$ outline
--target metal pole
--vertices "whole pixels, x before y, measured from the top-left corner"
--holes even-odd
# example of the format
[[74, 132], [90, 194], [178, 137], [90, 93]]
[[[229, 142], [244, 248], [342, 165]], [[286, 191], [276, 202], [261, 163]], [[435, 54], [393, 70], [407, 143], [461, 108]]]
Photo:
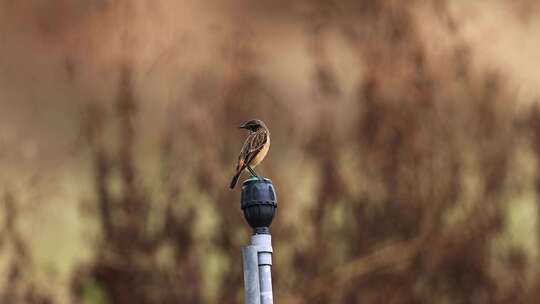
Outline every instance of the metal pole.
[[258, 261], [258, 254], [256, 246], [246, 246], [242, 248], [243, 262], [244, 275], [245, 297], [245, 304], [260, 304], [259, 272]]
[[272, 282], [271, 271], [272, 261], [272, 257], [271, 234], [256, 234], [251, 237], [252, 246], [254, 246], [257, 248], [258, 258], [258, 262], [260, 294], [260, 304], [273, 304]]
[[245, 299], [245, 304], [273, 304], [272, 279], [271, 275], [272, 261], [272, 252], [273, 252], [269, 227], [271, 224], [275, 214], [277, 206], [277, 197], [272, 182], [268, 179], [253, 178], [247, 180], [243, 183], [241, 197], [241, 208], [248, 223], [253, 229], [254, 233], [251, 237], [251, 246], [242, 247], [244, 271]]

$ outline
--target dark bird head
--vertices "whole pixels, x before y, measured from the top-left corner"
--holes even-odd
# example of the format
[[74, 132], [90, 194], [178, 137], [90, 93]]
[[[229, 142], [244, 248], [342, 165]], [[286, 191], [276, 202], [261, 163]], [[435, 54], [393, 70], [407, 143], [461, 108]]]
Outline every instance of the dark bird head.
[[252, 119], [254, 120], [250, 120], [242, 124], [239, 128], [248, 130], [254, 132], [262, 128], [266, 128], [266, 126], [263, 121], [262, 121], [258, 119]]

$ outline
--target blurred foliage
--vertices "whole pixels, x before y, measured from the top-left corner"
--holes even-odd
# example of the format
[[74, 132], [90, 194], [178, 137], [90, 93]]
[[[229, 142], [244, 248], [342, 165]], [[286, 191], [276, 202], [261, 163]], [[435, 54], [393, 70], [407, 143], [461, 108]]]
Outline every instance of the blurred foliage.
[[32, 278], [35, 272], [33, 271], [34, 263], [28, 249], [28, 245], [23, 238], [17, 226], [18, 212], [17, 203], [12, 193], [6, 190], [2, 198], [2, 206], [3, 215], [2, 224], [0, 230], [0, 251], [2, 279], [0, 282], [0, 302], [5, 303], [29, 303], [44, 304], [53, 303], [49, 294], [39, 288]]
[[[260, 67], [270, 58], [256, 47], [256, 38], [241, 18], [232, 34], [217, 47], [218, 63], [197, 66], [188, 76], [176, 71], [164, 117], [153, 118], [153, 95], [142, 89], [149, 82], [148, 69], [141, 67], [128, 44], [135, 35], [122, 27], [120, 38], [125, 48], [106, 79], [116, 93], [107, 97], [91, 95], [80, 98], [77, 142], [88, 166], [81, 174], [90, 177], [89, 198], [82, 201], [81, 218], [97, 223], [98, 231], [91, 242], [92, 257], [75, 265], [70, 274], [69, 291], [72, 303], [242, 303], [243, 295], [240, 247], [247, 243], [250, 232], [240, 213], [237, 193], [226, 188], [243, 135], [234, 128], [246, 119], [263, 118], [272, 132], [271, 153], [259, 170], [274, 181], [281, 203], [272, 230], [275, 248], [273, 275], [276, 302], [285, 303], [535, 303], [540, 289], [540, 275], [531, 254], [519, 246], [501, 246], [508, 220], [506, 215], [522, 189], [532, 184], [540, 194], [540, 177], [522, 178], [522, 154], [529, 154], [537, 167], [540, 149], [540, 111], [537, 106], [518, 112], [504, 74], [475, 68], [468, 43], [462, 38], [460, 25], [444, 0], [422, 1], [365, 0], [361, 1], [301, 1], [291, 7], [281, 2], [262, 1], [259, 10], [241, 0], [232, 5], [249, 19], [267, 15], [298, 19], [313, 67], [308, 81], [310, 96], [295, 99], [277, 89]], [[55, 303], [55, 298], [37, 286], [30, 273], [35, 268], [23, 238], [18, 233], [13, 222], [17, 217], [13, 194], [4, 195], [5, 224], [0, 232], [0, 253], [9, 279], [0, 281], [0, 303]], [[418, 15], [427, 12], [436, 19], [436, 30], [446, 38], [440, 46], [432, 47]], [[335, 61], [335, 40], [352, 56], [347, 65], [361, 74], [344, 80]], [[81, 60], [68, 53], [65, 60], [66, 80], [76, 87], [82, 81]], [[160, 55], [149, 71], [159, 68], [183, 50], [173, 48]], [[126, 2], [102, 1], [100, 12], [128, 9]]]

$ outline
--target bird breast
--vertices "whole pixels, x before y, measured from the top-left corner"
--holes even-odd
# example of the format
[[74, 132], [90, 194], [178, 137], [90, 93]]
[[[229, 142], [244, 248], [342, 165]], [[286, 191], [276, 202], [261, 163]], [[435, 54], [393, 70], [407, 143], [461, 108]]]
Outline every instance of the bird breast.
[[260, 152], [255, 156], [251, 163], [251, 166], [252, 168], [256, 166], [264, 159], [267, 154], [269, 150], [270, 144], [270, 138], [268, 135], [267, 140]]

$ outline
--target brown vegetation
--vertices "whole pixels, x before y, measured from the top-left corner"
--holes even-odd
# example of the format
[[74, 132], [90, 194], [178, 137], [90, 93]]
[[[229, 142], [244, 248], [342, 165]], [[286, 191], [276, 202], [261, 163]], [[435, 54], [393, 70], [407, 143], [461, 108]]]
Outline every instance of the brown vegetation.
[[[313, 67], [310, 77], [310, 97], [291, 101], [258, 68], [266, 58], [256, 50], [250, 31], [242, 26], [220, 46], [221, 66], [200, 66], [176, 89], [182, 91], [167, 104], [166, 119], [150, 127], [151, 102], [140, 92], [148, 70], [141, 71], [134, 58], [126, 55], [114, 70], [116, 95], [111, 103], [97, 101], [81, 102], [81, 142], [90, 167], [92, 198], [83, 203], [84, 216], [98, 222], [98, 237], [92, 242], [93, 256], [73, 269], [70, 284], [73, 303], [222, 303], [242, 303], [242, 285], [240, 247], [246, 243], [250, 232], [240, 214], [237, 192], [228, 192], [227, 185], [241, 138], [234, 128], [243, 120], [256, 117], [267, 121], [273, 136], [271, 154], [259, 170], [276, 184], [280, 205], [272, 230], [275, 250], [274, 291], [278, 303], [535, 303], [540, 279], [529, 252], [519, 247], [496, 249], [506, 228], [507, 212], [520, 189], [533, 181], [539, 190], [540, 182], [522, 179], [517, 154], [532, 150], [535, 160], [540, 162], [540, 111], [535, 107], [529, 116], [515, 110], [512, 93], [503, 74], [474, 68], [470, 47], [461, 39], [459, 21], [451, 14], [445, 1], [363, 1], [319, 1], [304, 3], [299, 15]], [[13, 196], [5, 195], [6, 225], [0, 232], [0, 254], [7, 243], [13, 244], [16, 256], [10, 267], [31, 266], [24, 244], [13, 228]], [[31, 282], [13, 289], [19, 280], [11, 276], [7, 283], [0, 282], [0, 301], [8, 303], [52, 303], [52, 299], [35, 292]], [[350, 90], [338, 71], [332, 49], [335, 36], [355, 59], [348, 63], [361, 73]], [[446, 38], [444, 47], [431, 48], [417, 13], [425, 10], [440, 21], [433, 23]], [[72, 81], [77, 82], [77, 65], [68, 59]], [[271, 13], [290, 17], [288, 13], [275, 8]], [[91, 293], [96, 290], [104, 296], [97, 300]], [[15, 298], [8, 291], [23, 289]]]

